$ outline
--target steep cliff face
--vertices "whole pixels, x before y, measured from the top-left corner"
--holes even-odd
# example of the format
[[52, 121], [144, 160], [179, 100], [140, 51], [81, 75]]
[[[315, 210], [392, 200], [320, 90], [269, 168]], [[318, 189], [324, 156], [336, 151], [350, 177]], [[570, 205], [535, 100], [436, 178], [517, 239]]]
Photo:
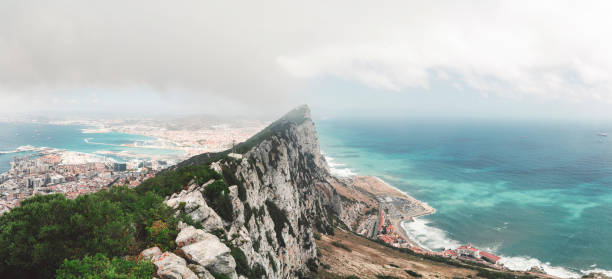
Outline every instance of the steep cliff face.
[[177, 209], [182, 202], [183, 211], [191, 217], [204, 232], [213, 232], [218, 234], [222, 230], [228, 245], [235, 251], [240, 250], [246, 260], [236, 260], [237, 274], [246, 273], [239, 271], [245, 265], [252, 277], [259, 277], [262, 273], [269, 278], [296, 278], [306, 276], [316, 268], [316, 250], [313, 229], [326, 233], [333, 233], [333, 226], [344, 223], [335, 216], [340, 216], [343, 211], [342, 200], [330, 183], [330, 176], [327, 164], [321, 154], [316, 131], [308, 107], [302, 106], [293, 110], [247, 141], [226, 152], [215, 154], [204, 154], [185, 161], [180, 165], [201, 164], [210, 164], [211, 168], [222, 174], [228, 186], [232, 212], [231, 220], [219, 218], [207, 205], [211, 198], [201, 194], [208, 185], [193, 185], [168, 199], [167, 204]]
[[[241, 204], [236, 202], [238, 214], [242, 211], [244, 218], [238, 218], [230, 230], [230, 234], [240, 234], [239, 238], [235, 240], [236, 244], [240, 243], [243, 250], [249, 259], [265, 267], [269, 278], [286, 278], [306, 273], [305, 267], [312, 265], [316, 256], [316, 251], [313, 237], [312, 224], [324, 229], [330, 226], [331, 211], [340, 209], [334, 208], [336, 195], [327, 182], [329, 175], [327, 164], [321, 155], [315, 127], [307, 107], [303, 106], [294, 110], [254, 137], [258, 142], [246, 142], [253, 145], [251, 149], [245, 153], [235, 167], [235, 176], [243, 193]], [[229, 168], [231, 163], [224, 166]]]

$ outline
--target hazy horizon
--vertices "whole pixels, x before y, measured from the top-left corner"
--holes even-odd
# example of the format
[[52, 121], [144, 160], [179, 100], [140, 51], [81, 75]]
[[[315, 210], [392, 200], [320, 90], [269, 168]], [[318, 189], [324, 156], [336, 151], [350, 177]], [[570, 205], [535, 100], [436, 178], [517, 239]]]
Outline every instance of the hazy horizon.
[[68, 0], [56, 2], [8, 0], [0, 3], [0, 107], [3, 115], [19, 113], [77, 113], [181, 115], [200, 114], [271, 119], [300, 104], [308, 103], [318, 117], [381, 116], [407, 117], [525, 119], [612, 119], [608, 109], [612, 102], [612, 55], [607, 51], [612, 45], [605, 28], [612, 20], [606, 13], [612, 6], [608, 1], [472, 1], [459, 3], [452, 1], [385, 1], [374, 6], [369, 2], [341, 1], [332, 3], [281, 1], [242, 3], [183, 1], [179, 3], [106, 1], [95, 3]]

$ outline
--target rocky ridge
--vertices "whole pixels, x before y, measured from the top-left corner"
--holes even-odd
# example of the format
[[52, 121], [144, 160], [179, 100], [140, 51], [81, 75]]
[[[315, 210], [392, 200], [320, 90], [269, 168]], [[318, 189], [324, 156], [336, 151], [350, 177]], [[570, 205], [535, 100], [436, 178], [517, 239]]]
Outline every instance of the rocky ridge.
[[187, 214], [198, 228], [184, 223], [179, 223], [180, 232], [175, 241], [179, 249], [173, 253], [153, 248], [143, 251], [140, 256], [152, 260], [156, 267], [158, 278], [208, 278], [221, 274], [229, 278], [247, 277], [254, 278], [294, 278], [305, 277], [317, 268], [317, 255], [313, 227], [324, 233], [333, 233], [333, 226], [347, 227], [344, 223], [355, 224], [363, 205], [344, 202], [330, 183], [331, 178], [327, 164], [321, 154], [316, 131], [307, 105], [295, 109], [247, 141], [224, 153], [199, 155], [186, 161], [182, 164], [210, 164], [210, 168], [221, 174], [228, 185], [232, 211], [232, 220], [225, 220], [209, 205], [210, 199], [203, 194], [204, 189], [215, 180], [199, 185], [193, 181], [180, 192], [167, 197], [165, 204]]

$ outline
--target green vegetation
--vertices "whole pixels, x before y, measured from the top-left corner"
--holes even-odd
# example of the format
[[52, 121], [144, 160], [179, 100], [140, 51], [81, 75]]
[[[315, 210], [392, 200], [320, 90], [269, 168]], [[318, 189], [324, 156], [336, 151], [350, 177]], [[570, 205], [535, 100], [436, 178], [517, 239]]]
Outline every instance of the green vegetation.
[[229, 189], [227, 185], [224, 180], [216, 180], [216, 181], [205, 187], [203, 191], [204, 196], [210, 201], [210, 207], [214, 209], [219, 216], [227, 221], [233, 221], [233, 208], [230, 196], [229, 195]]
[[[260, 264], [255, 264], [252, 269], [249, 267], [247, 259], [245, 253], [241, 249], [236, 247], [231, 247], [231, 254], [234, 259], [236, 263], [236, 272], [240, 275], [242, 275], [248, 278], [258, 279], [266, 277], [267, 275], [264, 268]], [[232, 246], [230, 243], [230, 247]]]
[[163, 199], [154, 193], [138, 194], [135, 190], [124, 187], [114, 187], [109, 190], [104, 190], [94, 194], [84, 195], [72, 200], [58, 194], [32, 197], [23, 201], [21, 205], [0, 217], [0, 248], [3, 252], [0, 261], [0, 277], [9, 278], [14, 277], [49, 278], [65, 259], [78, 259], [99, 253], [109, 257], [121, 256], [127, 254], [136, 254], [140, 251], [152, 246], [158, 246], [163, 249], [174, 249], [174, 240], [177, 234], [176, 227], [178, 220], [172, 216], [175, 211], [163, 204]]
[[380, 279], [399, 279], [398, 277], [387, 275], [382, 275], [380, 274], [375, 276], [377, 277], [375, 278]]
[[334, 241], [330, 243], [332, 244], [332, 245], [337, 247], [340, 248], [341, 248], [349, 252], [352, 252], [352, 250], [341, 242], [339, 241]]
[[318, 270], [318, 265], [315, 259], [313, 258], [310, 259], [306, 261], [306, 265], [311, 272], [316, 273]]
[[231, 279], [230, 276], [224, 274], [218, 273], [211, 271], [210, 270], [211, 275], [216, 279]]
[[313, 236], [316, 240], [321, 240], [321, 234], [316, 232], [315, 233], [314, 231]]
[[244, 209], [243, 213], [244, 215], [245, 225], [248, 227], [249, 222], [253, 214], [252, 210], [249, 204], [248, 203], [244, 203]]
[[480, 269], [476, 275], [479, 277], [491, 279], [534, 279], [538, 277], [531, 275], [527, 274], [521, 275], [517, 275], [510, 273], [504, 272], [500, 272], [484, 269]]
[[[63, 269], [67, 277], [80, 265], [106, 266], [103, 257], [110, 259], [127, 255], [136, 255], [146, 248], [157, 246], [164, 250], [174, 250], [177, 232], [176, 227], [179, 220], [198, 227], [184, 211], [185, 204], [179, 204], [179, 214], [175, 216], [176, 211], [163, 203], [164, 197], [181, 190], [192, 180], [200, 184], [213, 179], [218, 180], [203, 191], [211, 201], [211, 206], [225, 219], [231, 218], [232, 210], [228, 187], [221, 175], [211, 170], [208, 165], [187, 165], [162, 172], [155, 177], [147, 180], [135, 189], [124, 187], [115, 187], [95, 193], [80, 196], [73, 200], [58, 194], [32, 197], [21, 202], [21, 206], [13, 209], [0, 217], [0, 248], [3, 252], [0, 256], [0, 278], [51, 278], [66, 259], [70, 263]], [[118, 260], [110, 260], [109, 269], [120, 270], [113, 267]], [[124, 273], [130, 278], [134, 273]], [[101, 275], [93, 278], [108, 278]]]
[[59, 279], [96, 278], [105, 279], [149, 279], [152, 277], [154, 270], [153, 264], [148, 261], [132, 261], [119, 258], [114, 258], [110, 260], [102, 254], [97, 254], [93, 257], [87, 256], [81, 260], [65, 260], [57, 272], [56, 278]]
[[276, 274], [277, 271], [277, 266], [275, 261], [269, 251], [268, 254], [269, 265], [271, 265], [272, 269]]
[[243, 275], [248, 277], [250, 274], [250, 269], [248, 265], [248, 262], [244, 253], [240, 248], [232, 248], [231, 250], [231, 254], [234, 259], [236, 263], [236, 271], [239, 275]]
[[282, 132], [287, 130], [290, 125], [298, 125], [302, 124], [306, 120], [304, 112], [304, 108], [300, 107], [288, 113], [280, 119], [274, 122], [264, 129], [246, 141], [241, 143], [237, 145], [234, 149], [236, 153], [244, 154], [245, 153], [263, 141], [270, 138], [274, 135], [282, 136]]
[[224, 178], [220, 174], [210, 169], [208, 165], [188, 165], [190, 166], [179, 167], [171, 170], [167, 170], [159, 173], [154, 177], [148, 179], [142, 183], [137, 187], [137, 191], [140, 193], [152, 192], [164, 197], [180, 191], [193, 179], [199, 185], [201, 185], [212, 179], [218, 180]]
[[404, 271], [409, 274], [411, 276], [417, 278], [421, 278], [422, 276], [422, 275], [414, 271], [410, 270], [409, 271], [408, 269]]
[[277, 207], [272, 201], [268, 200], [265, 203], [272, 220], [274, 223], [274, 228], [276, 235], [277, 241], [281, 247], [285, 247], [285, 243], [282, 234], [283, 228], [284, 230], [285, 225], [288, 225], [290, 235], [295, 236], [295, 235], [286, 215], [286, 212]]

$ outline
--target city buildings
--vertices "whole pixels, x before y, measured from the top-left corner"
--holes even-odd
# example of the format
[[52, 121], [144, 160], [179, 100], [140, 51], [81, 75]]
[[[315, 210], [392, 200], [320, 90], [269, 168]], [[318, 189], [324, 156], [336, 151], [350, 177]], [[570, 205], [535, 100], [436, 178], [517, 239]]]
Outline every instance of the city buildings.
[[84, 158], [88, 158], [79, 154], [70, 154], [70, 156], [76, 156], [80, 159], [62, 163], [62, 159], [69, 151], [53, 150], [45, 150], [33, 156], [14, 158], [9, 171], [4, 173], [0, 174], [0, 214], [5, 212], [19, 205], [20, 201], [33, 195], [59, 193], [71, 198], [87, 193], [95, 192], [113, 185], [127, 185], [133, 188], [146, 179], [153, 176], [160, 170], [177, 163], [168, 159], [163, 161], [133, 160], [127, 163], [119, 163], [108, 160], [91, 162]]

